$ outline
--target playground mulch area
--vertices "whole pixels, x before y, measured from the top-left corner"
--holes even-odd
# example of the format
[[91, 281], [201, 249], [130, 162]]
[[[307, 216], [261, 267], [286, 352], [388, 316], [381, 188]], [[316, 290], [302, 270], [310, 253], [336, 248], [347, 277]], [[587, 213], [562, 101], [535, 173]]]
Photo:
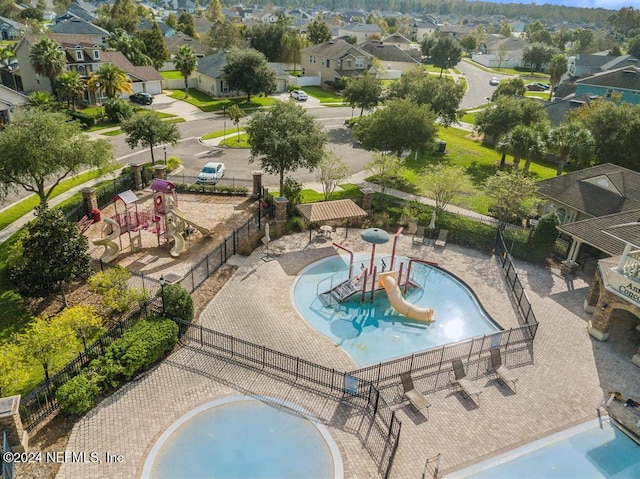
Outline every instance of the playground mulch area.
[[[162, 237], [158, 238], [151, 228], [141, 230], [140, 234], [142, 249], [136, 252], [131, 253], [129, 235], [125, 232], [120, 237], [122, 249], [112, 263], [126, 267], [130, 271], [140, 273], [158, 279], [163, 275], [171, 273], [183, 276], [236, 228], [246, 222], [257, 209], [256, 201], [249, 197], [178, 194], [178, 207], [189, 219], [212, 232], [211, 237], [205, 237], [198, 231], [188, 237], [186, 250], [174, 259], [169, 252], [171, 247]], [[90, 240], [89, 253], [94, 259], [99, 259], [105, 248], [93, 244], [91, 240], [100, 238], [104, 222], [102, 221], [91, 226], [85, 233]], [[138, 212], [153, 210], [153, 197], [151, 191], [137, 192], [140, 199], [137, 205]], [[116, 205], [113, 204], [101, 211], [103, 216], [114, 217]], [[124, 206], [120, 201], [117, 205], [118, 213], [124, 213]], [[135, 211], [135, 205], [130, 205], [130, 211]]]

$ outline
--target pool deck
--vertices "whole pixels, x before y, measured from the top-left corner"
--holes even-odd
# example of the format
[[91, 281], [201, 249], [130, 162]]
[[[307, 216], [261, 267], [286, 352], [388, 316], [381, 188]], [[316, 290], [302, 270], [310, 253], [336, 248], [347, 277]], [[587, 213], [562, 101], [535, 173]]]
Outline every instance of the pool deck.
[[[461, 396], [453, 387], [433, 392], [416, 385], [432, 401], [428, 420], [416, 414], [390, 390], [386, 391], [403, 425], [391, 478], [421, 478], [426, 459], [441, 454], [440, 473], [451, 471], [595, 417], [596, 407], [605, 390], [623, 391], [630, 397], [640, 397], [640, 371], [612, 341], [601, 343], [589, 337], [586, 328], [589, 316], [581, 310], [592, 275], [565, 277], [559, 271], [517, 262], [518, 270], [540, 324], [534, 346], [534, 362], [514, 369], [519, 379], [515, 394], [489, 376], [477, 380], [482, 389], [479, 406]], [[362, 425], [356, 412], [337, 399], [206, 354], [194, 347], [179, 350], [153, 369], [108, 397], [74, 426], [66, 451], [123, 454], [123, 462], [95, 464], [85, 463], [63, 463], [57, 478], [138, 478], [148, 452], [162, 432], [183, 414], [208, 401], [239, 393], [271, 395], [301, 405], [327, 425], [342, 452], [346, 478], [375, 478], [377, 468], [356, 437]], [[329, 239], [318, 237], [309, 242], [308, 232], [276, 240], [272, 244], [281, 248], [282, 254], [266, 262], [261, 248], [248, 257], [233, 257], [239, 269], [201, 314], [200, 322], [205, 326], [345, 372], [359, 368], [347, 354], [297, 316], [290, 299], [290, 289], [297, 273], [310, 263], [336, 253]], [[451, 244], [435, 248], [412, 243], [412, 235], [400, 236], [398, 254], [434, 261], [466, 281], [474, 290], [485, 308], [505, 329], [518, 325], [497, 259]], [[371, 251], [360, 239], [358, 230], [350, 229], [346, 240], [342, 228], [332, 240], [361, 253]], [[390, 254], [391, 242], [377, 247], [377, 254]]]

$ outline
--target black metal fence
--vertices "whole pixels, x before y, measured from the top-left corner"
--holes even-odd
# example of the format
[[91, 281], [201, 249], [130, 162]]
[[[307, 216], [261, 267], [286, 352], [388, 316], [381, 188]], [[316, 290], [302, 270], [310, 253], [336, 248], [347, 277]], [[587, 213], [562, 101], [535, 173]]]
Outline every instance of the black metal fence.
[[15, 466], [14, 468], [15, 463], [11, 460], [5, 460], [5, 453], [8, 457], [12, 452], [12, 450], [9, 443], [7, 429], [4, 427], [2, 435], [2, 444], [0, 462], [1, 466], [0, 469], [1, 477], [4, 479], [14, 479]]
[[[224, 176], [216, 184], [216, 186], [235, 187], [241, 187], [252, 188], [253, 184], [253, 178], [242, 178], [238, 177]], [[197, 184], [197, 176], [189, 175], [180, 172], [176, 174], [172, 174], [168, 176], [169, 180], [175, 183], [192, 184]]]
[[356, 434], [369, 454], [378, 466], [380, 472], [384, 477], [388, 477], [398, 445], [401, 428], [401, 423], [390, 406], [372, 382], [360, 379], [352, 374], [339, 371], [226, 334], [181, 320], [176, 320], [179, 327], [179, 337], [184, 341], [188, 341], [201, 348], [205, 347], [211, 349], [215, 355], [241, 365], [267, 372], [282, 379], [305, 385], [323, 393], [329, 392], [339, 400], [345, 398], [361, 406], [364, 416], [369, 420], [364, 429], [358, 430]]
[[[134, 183], [133, 174], [122, 174], [115, 179], [102, 182], [96, 189], [96, 197], [98, 208], [102, 209], [106, 207], [111, 203], [114, 196], [123, 191], [134, 188]], [[73, 222], [77, 222], [88, 214], [81, 198], [76, 205], [71, 205], [63, 208], [64, 213], [67, 220]]]

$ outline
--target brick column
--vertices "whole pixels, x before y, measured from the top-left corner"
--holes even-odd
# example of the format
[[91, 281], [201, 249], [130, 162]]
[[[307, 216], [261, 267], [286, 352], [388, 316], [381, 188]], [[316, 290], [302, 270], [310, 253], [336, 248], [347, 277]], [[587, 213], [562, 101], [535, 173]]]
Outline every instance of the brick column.
[[166, 165], [155, 165], [154, 168], [154, 179], [161, 179], [166, 180], [167, 178], [167, 169]]
[[372, 208], [372, 202], [374, 191], [373, 189], [368, 188], [364, 188], [360, 190], [362, 194], [361, 203], [361, 208], [366, 211], [370, 212]]
[[594, 276], [588, 295], [583, 304], [583, 310], [588, 313], [594, 313], [597, 302], [599, 297], [604, 291], [602, 284], [599, 266]]
[[15, 396], [0, 398], [0, 431], [6, 428], [8, 435], [8, 441], [13, 451], [18, 453], [23, 452], [28, 449], [28, 436], [26, 431], [24, 431], [19, 413], [20, 395]]
[[262, 192], [262, 180], [263, 170], [252, 170], [253, 184], [253, 198], [257, 199], [261, 196]]
[[85, 214], [90, 217], [93, 209], [98, 209], [97, 200], [95, 192], [95, 188], [87, 187], [81, 190], [82, 194], [84, 207], [85, 209]]
[[135, 189], [138, 190], [143, 190], [142, 171], [143, 164], [141, 163], [139, 164], [135, 164], [131, 166], [133, 172]]
[[589, 321], [587, 329], [590, 335], [600, 341], [607, 341], [609, 334], [610, 317], [612, 310], [610, 300], [615, 299], [609, 297], [609, 293], [605, 290], [602, 290], [597, 303], [594, 309], [592, 319]]
[[283, 197], [275, 198], [275, 218], [276, 222], [283, 222], [287, 220], [287, 206], [288, 202], [287, 198]]

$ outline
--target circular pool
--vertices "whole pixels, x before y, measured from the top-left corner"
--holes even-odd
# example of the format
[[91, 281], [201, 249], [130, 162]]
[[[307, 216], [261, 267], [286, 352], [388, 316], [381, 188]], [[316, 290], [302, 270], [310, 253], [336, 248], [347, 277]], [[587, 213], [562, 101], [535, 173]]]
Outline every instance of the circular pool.
[[[342, 348], [362, 367], [442, 345], [494, 332], [501, 329], [484, 310], [471, 289], [459, 279], [440, 268], [413, 261], [411, 265], [411, 280], [414, 285], [404, 296], [405, 300], [418, 307], [434, 309], [435, 322], [431, 323], [411, 320], [399, 313], [391, 306], [384, 289], [375, 291], [372, 302], [369, 290], [363, 303], [361, 292], [340, 303], [333, 301], [322, 294], [348, 277], [348, 259], [338, 255], [313, 263], [299, 273], [291, 289], [292, 302], [301, 316], [314, 328], [329, 338]], [[365, 254], [355, 255], [354, 274], [369, 264], [369, 256]], [[409, 258], [397, 256], [394, 267], [397, 272], [402, 264], [404, 276], [409, 266]], [[390, 266], [390, 257], [375, 259], [379, 271]]]
[[313, 417], [296, 406], [274, 398], [263, 398], [279, 407], [245, 396], [235, 396], [205, 404], [187, 413], [167, 429], [153, 447], [144, 465], [142, 477], [147, 479], [210, 478], [258, 479], [263, 478], [343, 478], [343, 466], [338, 447], [326, 427], [315, 421]]

